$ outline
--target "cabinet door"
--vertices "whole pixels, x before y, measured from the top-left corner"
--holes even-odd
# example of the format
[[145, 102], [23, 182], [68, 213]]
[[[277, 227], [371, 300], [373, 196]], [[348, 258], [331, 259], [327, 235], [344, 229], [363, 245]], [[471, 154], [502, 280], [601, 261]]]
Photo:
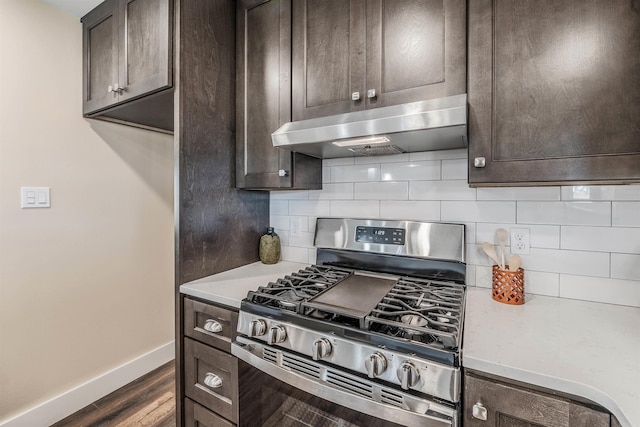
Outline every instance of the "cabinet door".
[[466, 93], [466, 9], [465, 0], [367, 0], [367, 90], [375, 90], [375, 97], [366, 97], [367, 109]]
[[219, 416], [215, 413], [196, 403], [187, 398], [184, 401], [184, 427], [235, 427], [232, 423]]
[[[533, 427], [547, 426], [560, 427], [580, 426], [585, 427], [609, 427], [610, 417], [608, 413], [595, 410], [571, 401], [494, 381], [465, 374], [464, 426], [479, 427], [498, 426]], [[486, 410], [486, 420], [474, 416], [474, 406], [480, 407], [481, 404]]]
[[120, 93], [119, 101], [123, 101], [166, 88], [172, 86], [172, 65], [173, 61], [172, 48], [172, 4], [170, 0], [120, 0], [120, 19], [119, 84], [125, 88]]
[[[293, 121], [344, 113], [363, 109], [366, 88], [365, 81], [365, 18], [365, 0], [295, 0], [293, 4]], [[360, 100], [351, 100], [354, 93], [359, 93]]]
[[[524, 185], [569, 182], [611, 183], [640, 181], [640, 125], [640, 5], [626, 0], [569, 0], [560, 2], [532, 0], [478, 0], [469, 3], [469, 181], [471, 185], [511, 184]], [[474, 167], [475, 158], [485, 160], [485, 167]]]
[[261, 189], [320, 189], [322, 181], [321, 160], [275, 148], [270, 135], [283, 124], [291, 120], [291, 0], [244, 0], [238, 3], [237, 34], [237, 83], [236, 186], [240, 188]]
[[108, 90], [118, 81], [118, 9], [116, 0], [107, 0], [82, 19], [83, 29], [83, 113], [87, 113], [102, 109], [117, 102], [117, 92]]

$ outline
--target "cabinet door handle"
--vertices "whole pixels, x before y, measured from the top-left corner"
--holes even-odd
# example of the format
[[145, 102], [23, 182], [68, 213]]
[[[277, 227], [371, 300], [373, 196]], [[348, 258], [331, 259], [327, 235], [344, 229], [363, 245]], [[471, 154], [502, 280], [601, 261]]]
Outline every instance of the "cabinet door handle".
[[367, 92], [367, 98], [375, 98], [376, 96], [376, 90], [374, 89], [369, 89]]
[[221, 378], [218, 376], [212, 373], [208, 372], [205, 376], [204, 381], [205, 385], [206, 385], [211, 388], [218, 388], [222, 387], [223, 383]]
[[123, 86], [119, 86], [118, 82], [108, 86], [108, 91], [109, 93], [116, 92], [120, 94], [125, 90], [125, 87]]
[[472, 408], [472, 417], [480, 420], [485, 421], [487, 420], [487, 410], [481, 402], [477, 402]]
[[486, 165], [486, 161], [485, 157], [478, 157], [474, 158], [474, 167], [479, 168], [484, 168]]
[[288, 176], [288, 172], [286, 170], [282, 169], [281, 169], [279, 170], [278, 171], [278, 176], [280, 177], [284, 177]]
[[353, 101], [357, 101], [360, 100], [360, 92], [354, 92], [351, 94], [351, 98]]
[[218, 322], [212, 319], [207, 319], [204, 325], [204, 329], [210, 332], [214, 333], [218, 333], [222, 331], [223, 330], [222, 325]]

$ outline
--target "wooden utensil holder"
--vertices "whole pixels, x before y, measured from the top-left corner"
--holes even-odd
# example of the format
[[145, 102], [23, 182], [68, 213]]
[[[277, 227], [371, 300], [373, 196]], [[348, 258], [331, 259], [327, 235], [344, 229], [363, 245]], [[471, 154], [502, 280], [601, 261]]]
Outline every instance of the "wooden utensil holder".
[[507, 264], [504, 270], [500, 269], [498, 265], [493, 265], [492, 270], [492, 298], [499, 302], [512, 305], [519, 305], [524, 304], [525, 299], [524, 284], [524, 269], [520, 268], [516, 271], [508, 271], [509, 266]]

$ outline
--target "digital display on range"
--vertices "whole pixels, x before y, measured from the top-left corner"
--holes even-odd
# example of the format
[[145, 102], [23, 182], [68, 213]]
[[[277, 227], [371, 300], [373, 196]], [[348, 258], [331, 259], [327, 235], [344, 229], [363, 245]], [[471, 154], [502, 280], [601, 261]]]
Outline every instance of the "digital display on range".
[[405, 229], [397, 228], [384, 228], [376, 227], [358, 226], [356, 229], [356, 234], [355, 238], [356, 242], [369, 243], [399, 245], [405, 245]]

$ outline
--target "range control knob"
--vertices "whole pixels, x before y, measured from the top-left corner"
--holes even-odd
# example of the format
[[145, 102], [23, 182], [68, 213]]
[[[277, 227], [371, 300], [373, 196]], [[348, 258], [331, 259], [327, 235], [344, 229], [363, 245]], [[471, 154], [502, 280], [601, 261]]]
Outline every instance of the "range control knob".
[[369, 378], [375, 378], [379, 376], [386, 370], [387, 366], [387, 362], [385, 357], [379, 352], [374, 353], [369, 355], [365, 361], [365, 367]]
[[276, 325], [269, 328], [268, 339], [268, 344], [271, 345], [284, 342], [287, 336], [286, 331], [284, 327], [280, 325]]
[[265, 335], [266, 331], [266, 325], [265, 321], [260, 319], [256, 319], [251, 321], [249, 327], [249, 337], [254, 337], [261, 336]]
[[332, 352], [332, 348], [331, 344], [329, 340], [325, 338], [318, 338], [313, 343], [312, 356], [313, 360], [319, 360], [328, 357]]
[[403, 389], [407, 390], [417, 384], [420, 378], [420, 375], [417, 368], [410, 362], [404, 360], [401, 364], [397, 371], [397, 376]]

